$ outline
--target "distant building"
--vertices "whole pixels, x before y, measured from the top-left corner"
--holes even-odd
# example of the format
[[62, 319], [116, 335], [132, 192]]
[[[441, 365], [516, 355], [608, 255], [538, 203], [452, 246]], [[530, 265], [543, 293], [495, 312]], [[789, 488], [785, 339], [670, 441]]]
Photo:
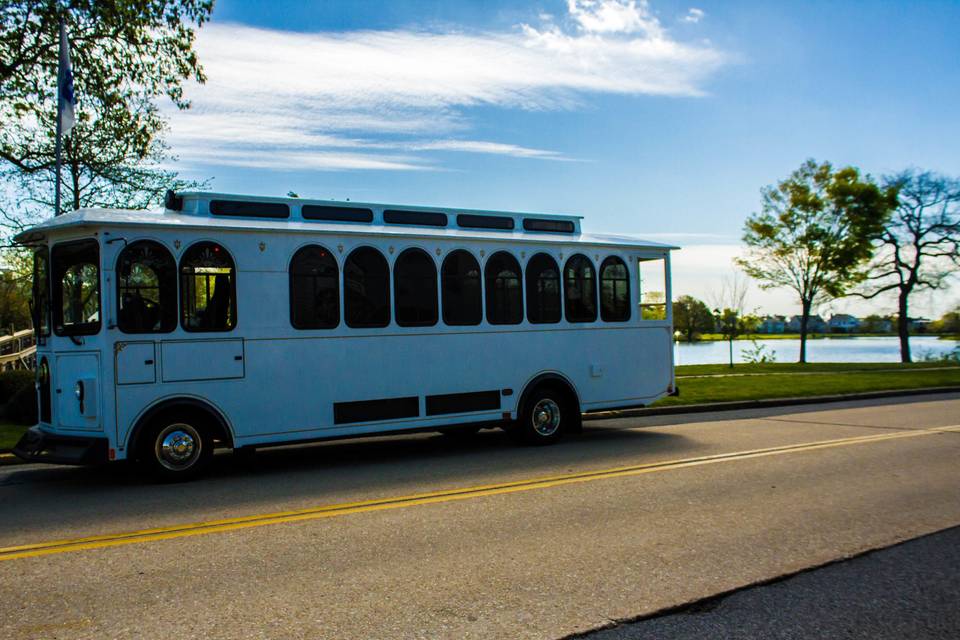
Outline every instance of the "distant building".
[[927, 318], [908, 318], [908, 331], [919, 333], [927, 333], [929, 326], [933, 321]]
[[835, 314], [831, 316], [828, 324], [831, 332], [836, 333], [853, 333], [859, 330], [861, 323], [859, 319], [854, 316], [847, 314]]
[[773, 315], [764, 317], [757, 329], [758, 333], [767, 334], [781, 334], [785, 332], [786, 324], [786, 320], [784, 316]]
[[[807, 333], [827, 333], [828, 329], [827, 323], [818, 315], [812, 315], [808, 318]], [[801, 316], [794, 314], [786, 325], [786, 330], [792, 333], [800, 333]]]

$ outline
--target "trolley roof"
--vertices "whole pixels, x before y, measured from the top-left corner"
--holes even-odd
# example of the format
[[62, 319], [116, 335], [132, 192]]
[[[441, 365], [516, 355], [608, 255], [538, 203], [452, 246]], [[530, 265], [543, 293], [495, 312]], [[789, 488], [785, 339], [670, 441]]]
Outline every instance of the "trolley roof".
[[[580, 226], [581, 216], [544, 214], [360, 202], [267, 197], [205, 192], [169, 192], [164, 211], [150, 211], [94, 208], [77, 210], [48, 220], [16, 235], [14, 241], [25, 244], [42, 241], [50, 234], [71, 228], [97, 226], [132, 227], [158, 227], [191, 230], [249, 231], [435, 238], [455, 238], [475, 240], [526, 243], [613, 245], [664, 250], [679, 248], [627, 235], [582, 233]], [[344, 217], [344, 212], [354, 218], [365, 215], [364, 221], [322, 219], [327, 214]], [[486, 225], [497, 225], [497, 228], [482, 228]]]

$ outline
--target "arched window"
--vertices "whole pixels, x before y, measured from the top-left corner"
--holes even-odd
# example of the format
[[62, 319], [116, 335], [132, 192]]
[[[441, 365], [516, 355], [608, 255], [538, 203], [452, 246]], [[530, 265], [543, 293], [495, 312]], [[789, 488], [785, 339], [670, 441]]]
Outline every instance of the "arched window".
[[564, 270], [564, 286], [565, 308], [566, 317], [569, 322], [594, 322], [597, 318], [597, 311], [596, 274], [592, 263], [585, 255], [577, 254], [567, 260]]
[[445, 324], [454, 326], [475, 325], [480, 324], [482, 317], [482, 301], [480, 267], [473, 255], [464, 250], [455, 250], [446, 257], [441, 268], [443, 318]]
[[100, 332], [101, 324], [99, 246], [95, 239], [62, 243], [53, 247], [51, 257], [53, 328], [57, 335], [94, 335]]
[[395, 319], [399, 326], [431, 326], [437, 324], [438, 314], [437, 285], [437, 271], [433, 259], [424, 250], [412, 248], [401, 252], [394, 265]]
[[190, 246], [183, 254], [180, 264], [181, 326], [187, 331], [205, 332], [212, 331], [230, 331], [237, 325], [236, 283], [236, 272], [233, 260], [227, 251], [218, 243], [203, 241]]
[[174, 330], [177, 322], [176, 263], [171, 253], [160, 243], [148, 240], [140, 240], [127, 245], [119, 255], [116, 268], [117, 290], [118, 328], [125, 333], [166, 333]]
[[532, 323], [555, 323], [560, 321], [561, 313], [560, 275], [557, 264], [552, 257], [544, 253], [538, 253], [529, 260], [525, 273], [527, 312], [528, 321]]
[[297, 329], [328, 329], [338, 327], [340, 298], [339, 289], [339, 271], [336, 261], [329, 251], [318, 245], [309, 245], [298, 250], [291, 260], [289, 272], [290, 306], [290, 324]]
[[521, 270], [518, 262], [511, 254], [501, 251], [490, 256], [485, 267], [486, 295], [486, 307], [487, 321], [491, 324], [517, 324], [523, 321]]
[[626, 265], [619, 257], [609, 256], [602, 262], [600, 269], [600, 297], [601, 317], [604, 322], [621, 322], [629, 320], [631, 314], [630, 310], [629, 275]]
[[370, 247], [361, 247], [350, 253], [344, 265], [344, 307], [346, 324], [350, 327], [359, 328], [384, 327], [389, 324], [390, 311], [389, 268], [387, 261], [379, 251]]

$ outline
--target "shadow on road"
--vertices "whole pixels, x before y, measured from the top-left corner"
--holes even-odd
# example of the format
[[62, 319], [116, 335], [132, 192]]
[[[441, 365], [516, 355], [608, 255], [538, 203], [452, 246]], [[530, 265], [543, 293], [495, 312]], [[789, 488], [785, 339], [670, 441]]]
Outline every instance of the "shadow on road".
[[473, 437], [461, 440], [433, 433], [346, 440], [259, 450], [251, 458], [217, 455], [207, 476], [184, 485], [153, 485], [141, 478], [133, 465], [121, 464], [92, 468], [24, 466], [10, 468], [0, 476], [0, 535], [47, 527], [122, 515], [162, 514], [163, 519], [183, 520], [209, 513], [211, 508], [233, 514], [259, 510], [277, 510], [279, 504], [319, 504], [419, 492], [527, 478], [635, 462], [639, 454], [652, 460], [682, 456], [696, 445], [682, 435], [589, 426], [583, 434], [573, 435], [554, 447], [517, 447], [502, 430], [483, 431]]

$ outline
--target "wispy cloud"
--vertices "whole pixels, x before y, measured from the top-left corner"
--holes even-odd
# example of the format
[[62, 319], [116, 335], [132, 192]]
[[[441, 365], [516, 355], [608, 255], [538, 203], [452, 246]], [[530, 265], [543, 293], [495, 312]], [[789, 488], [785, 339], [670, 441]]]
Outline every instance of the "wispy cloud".
[[680, 20], [686, 23], [697, 23], [701, 21], [705, 16], [705, 12], [698, 8], [690, 8], [687, 14]]
[[723, 53], [706, 45], [683, 43], [672, 38], [643, 0], [568, 0], [568, 14], [559, 22], [547, 15], [536, 25], [523, 24], [508, 32], [369, 31], [298, 33], [214, 23], [202, 29], [196, 45], [210, 80], [189, 92], [195, 108], [171, 114], [173, 150], [188, 164], [228, 164], [272, 168], [425, 170], [435, 166], [437, 153], [464, 152], [553, 161], [570, 159], [556, 150], [531, 148], [505, 140], [473, 140], [468, 108], [479, 106], [529, 110], [574, 109], [595, 94], [701, 96], [703, 81], [726, 61]]

